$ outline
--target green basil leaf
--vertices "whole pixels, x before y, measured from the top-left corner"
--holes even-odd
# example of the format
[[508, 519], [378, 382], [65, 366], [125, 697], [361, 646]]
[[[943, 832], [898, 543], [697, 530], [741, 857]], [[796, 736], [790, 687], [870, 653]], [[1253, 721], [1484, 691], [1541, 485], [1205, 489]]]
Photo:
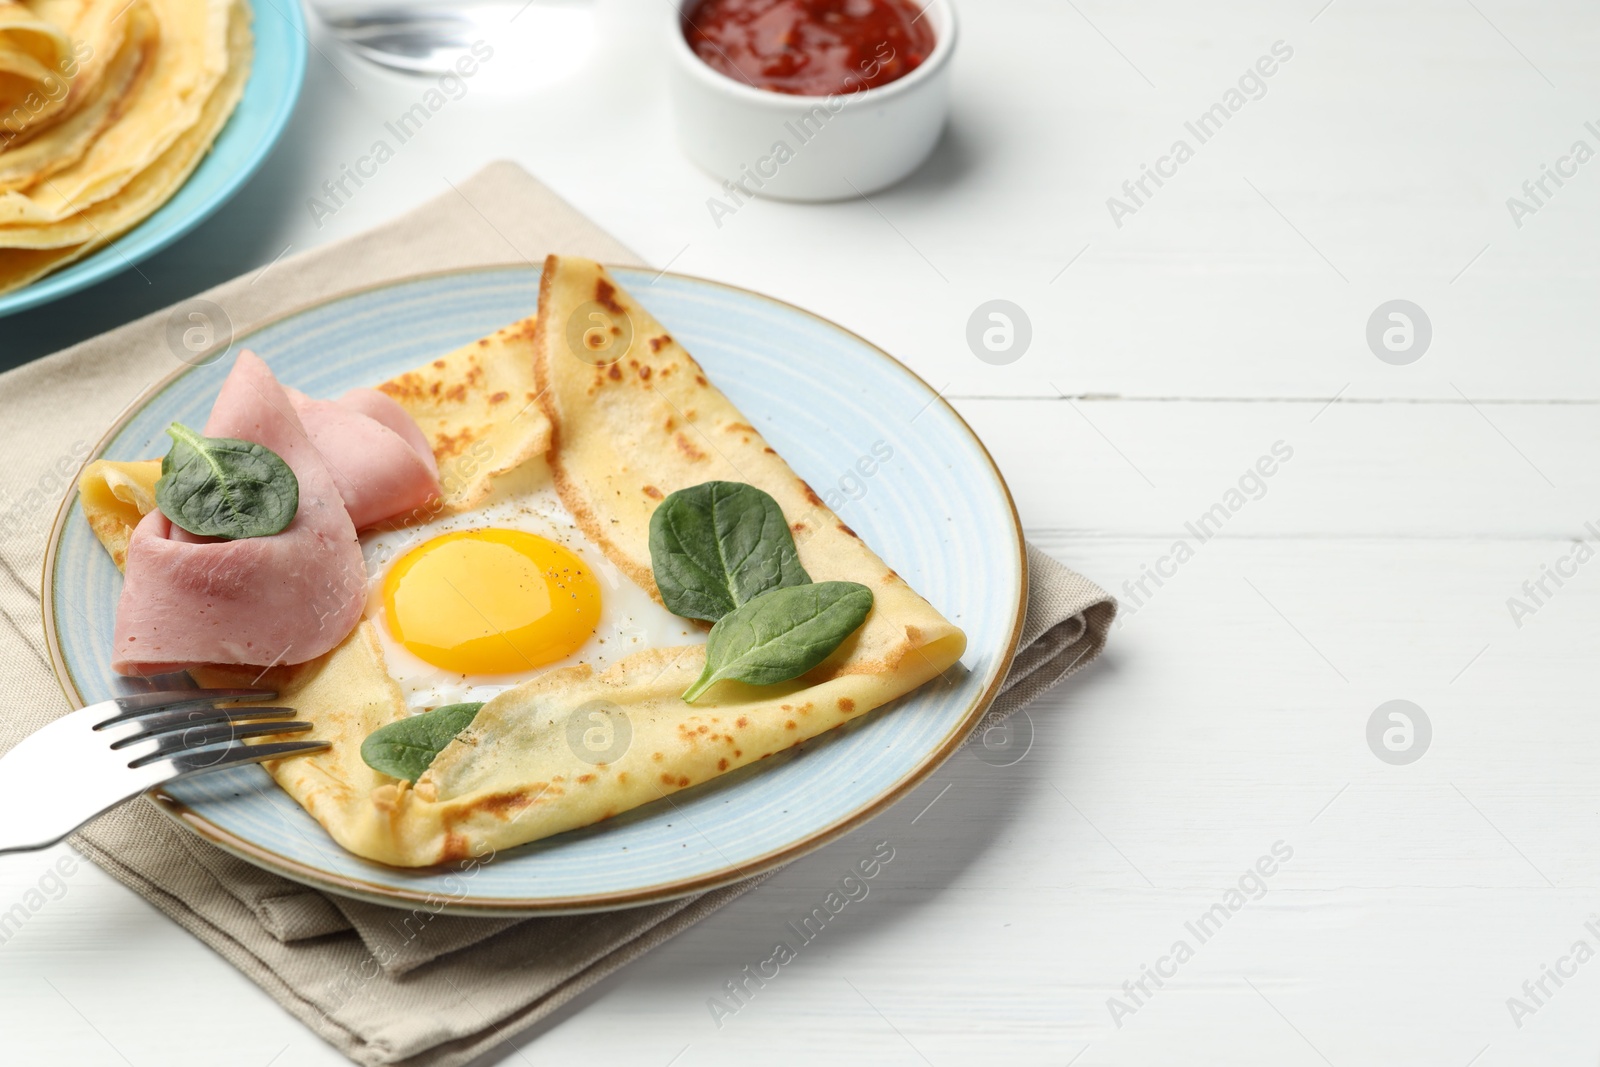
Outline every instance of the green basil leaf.
[[798, 677], [821, 662], [861, 625], [873, 606], [873, 591], [860, 583], [834, 581], [777, 589], [764, 593], [716, 622], [708, 638], [705, 671], [683, 695], [685, 701], [694, 702], [714, 683], [728, 679], [764, 686]]
[[470, 725], [484, 703], [476, 702], [442, 706], [421, 714], [402, 719], [380, 728], [367, 737], [361, 745], [361, 756], [368, 765], [379, 772], [414, 783], [427, 769], [440, 752]]
[[714, 622], [768, 590], [809, 584], [810, 579], [801, 565], [788, 524], [777, 502], [765, 492], [745, 483], [712, 481], [670, 494], [651, 516], [649, 542], [655, 580], [668, 609], [681, 616]]
[[292, 522], [298, 509], [298, 481], [292, 469], [274, 452], [258, 444], [230, 438], [207, 438], [175, 421], [166, 431], [175, 443], [162, 461], [162, 474], [155, 487], [156, 505], [171, 522], [193, 534], [230, 540], [278, 534]]

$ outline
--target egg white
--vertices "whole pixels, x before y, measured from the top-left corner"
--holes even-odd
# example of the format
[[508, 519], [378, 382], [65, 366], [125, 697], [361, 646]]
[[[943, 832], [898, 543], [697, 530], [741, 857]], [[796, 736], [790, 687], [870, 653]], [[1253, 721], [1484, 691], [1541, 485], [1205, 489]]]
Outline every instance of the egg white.
[[[415, 711], [458, 702], [481, 701], [548, 671], [585, 662], [598, 671], [631, 654], [648, 648], [673, 647], [705, 642], [707, 630], [666, 610], [622, 572], [585, 536], [555, 490], [547, 463], [539, 457], [496, 479], [492, 494], [472, 511], [443, 516], [398, 530], [371, 533], [360, 537], [369, 577], [366, 615], [375, 625], [390, 675], [399, 683], [408, 707]], [[571, 657], [527, 671], [510, 674], [462, 674], [429, 664], [397, 642], [389, 629], [383, 602], [383, 585], [388, 572], [409, 550], [450, 532], [488, 528], [515, 529], [543, 537], [579, 555], [599, 581], [601, 600], [600, 621], [592, 637]]]

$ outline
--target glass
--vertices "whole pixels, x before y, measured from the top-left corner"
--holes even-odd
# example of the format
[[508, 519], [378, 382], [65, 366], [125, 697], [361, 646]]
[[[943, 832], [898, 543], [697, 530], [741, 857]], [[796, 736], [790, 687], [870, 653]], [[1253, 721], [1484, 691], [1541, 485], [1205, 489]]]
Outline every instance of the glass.
[[496, 57], [495, 67], [512, 67], [504, 60], [513, 59], [523, 82], [551, 82], [577, 69], [592, 47], [594, 32], [594, 0], [309, 0], [310, 7], [345, 47], [368, 60], [393, 69], [422, 74], [443, 74], [464, 57], [482, 59], [486, 42]]

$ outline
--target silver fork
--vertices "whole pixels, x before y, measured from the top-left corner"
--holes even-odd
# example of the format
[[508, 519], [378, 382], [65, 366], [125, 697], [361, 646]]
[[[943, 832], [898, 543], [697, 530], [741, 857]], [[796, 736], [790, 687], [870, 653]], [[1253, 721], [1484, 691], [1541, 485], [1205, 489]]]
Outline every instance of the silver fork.
[[216, 707], [218, 703], [275, 698], [272, 690], [243, 688], [170, 690], [118, 697], [71, 712], [32, 734], [0, 758], [0, 853], [46, 848], [100, 814], [159, 785], [190, 774], [324, 750], [329, 743], [316, 741], [244, 744], [246, 738], [310, 731], [312, 723], [291, 720], [294, 710], [286, 707], [242, 706]]

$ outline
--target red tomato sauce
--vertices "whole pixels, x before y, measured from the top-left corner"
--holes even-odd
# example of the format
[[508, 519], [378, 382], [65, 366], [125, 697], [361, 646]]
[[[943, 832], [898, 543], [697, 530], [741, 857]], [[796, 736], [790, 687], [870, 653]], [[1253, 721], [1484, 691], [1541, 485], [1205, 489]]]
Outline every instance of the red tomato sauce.
[[927, 18], [912, 0], [701, 0], [685, 11], [683, 30], [691, 49], [710, 67], [734, 79], [768, 91], [807, 96], [824, 96], [877, 87], [902, 78], [922, 64], [935, 47], [935, 36]]

